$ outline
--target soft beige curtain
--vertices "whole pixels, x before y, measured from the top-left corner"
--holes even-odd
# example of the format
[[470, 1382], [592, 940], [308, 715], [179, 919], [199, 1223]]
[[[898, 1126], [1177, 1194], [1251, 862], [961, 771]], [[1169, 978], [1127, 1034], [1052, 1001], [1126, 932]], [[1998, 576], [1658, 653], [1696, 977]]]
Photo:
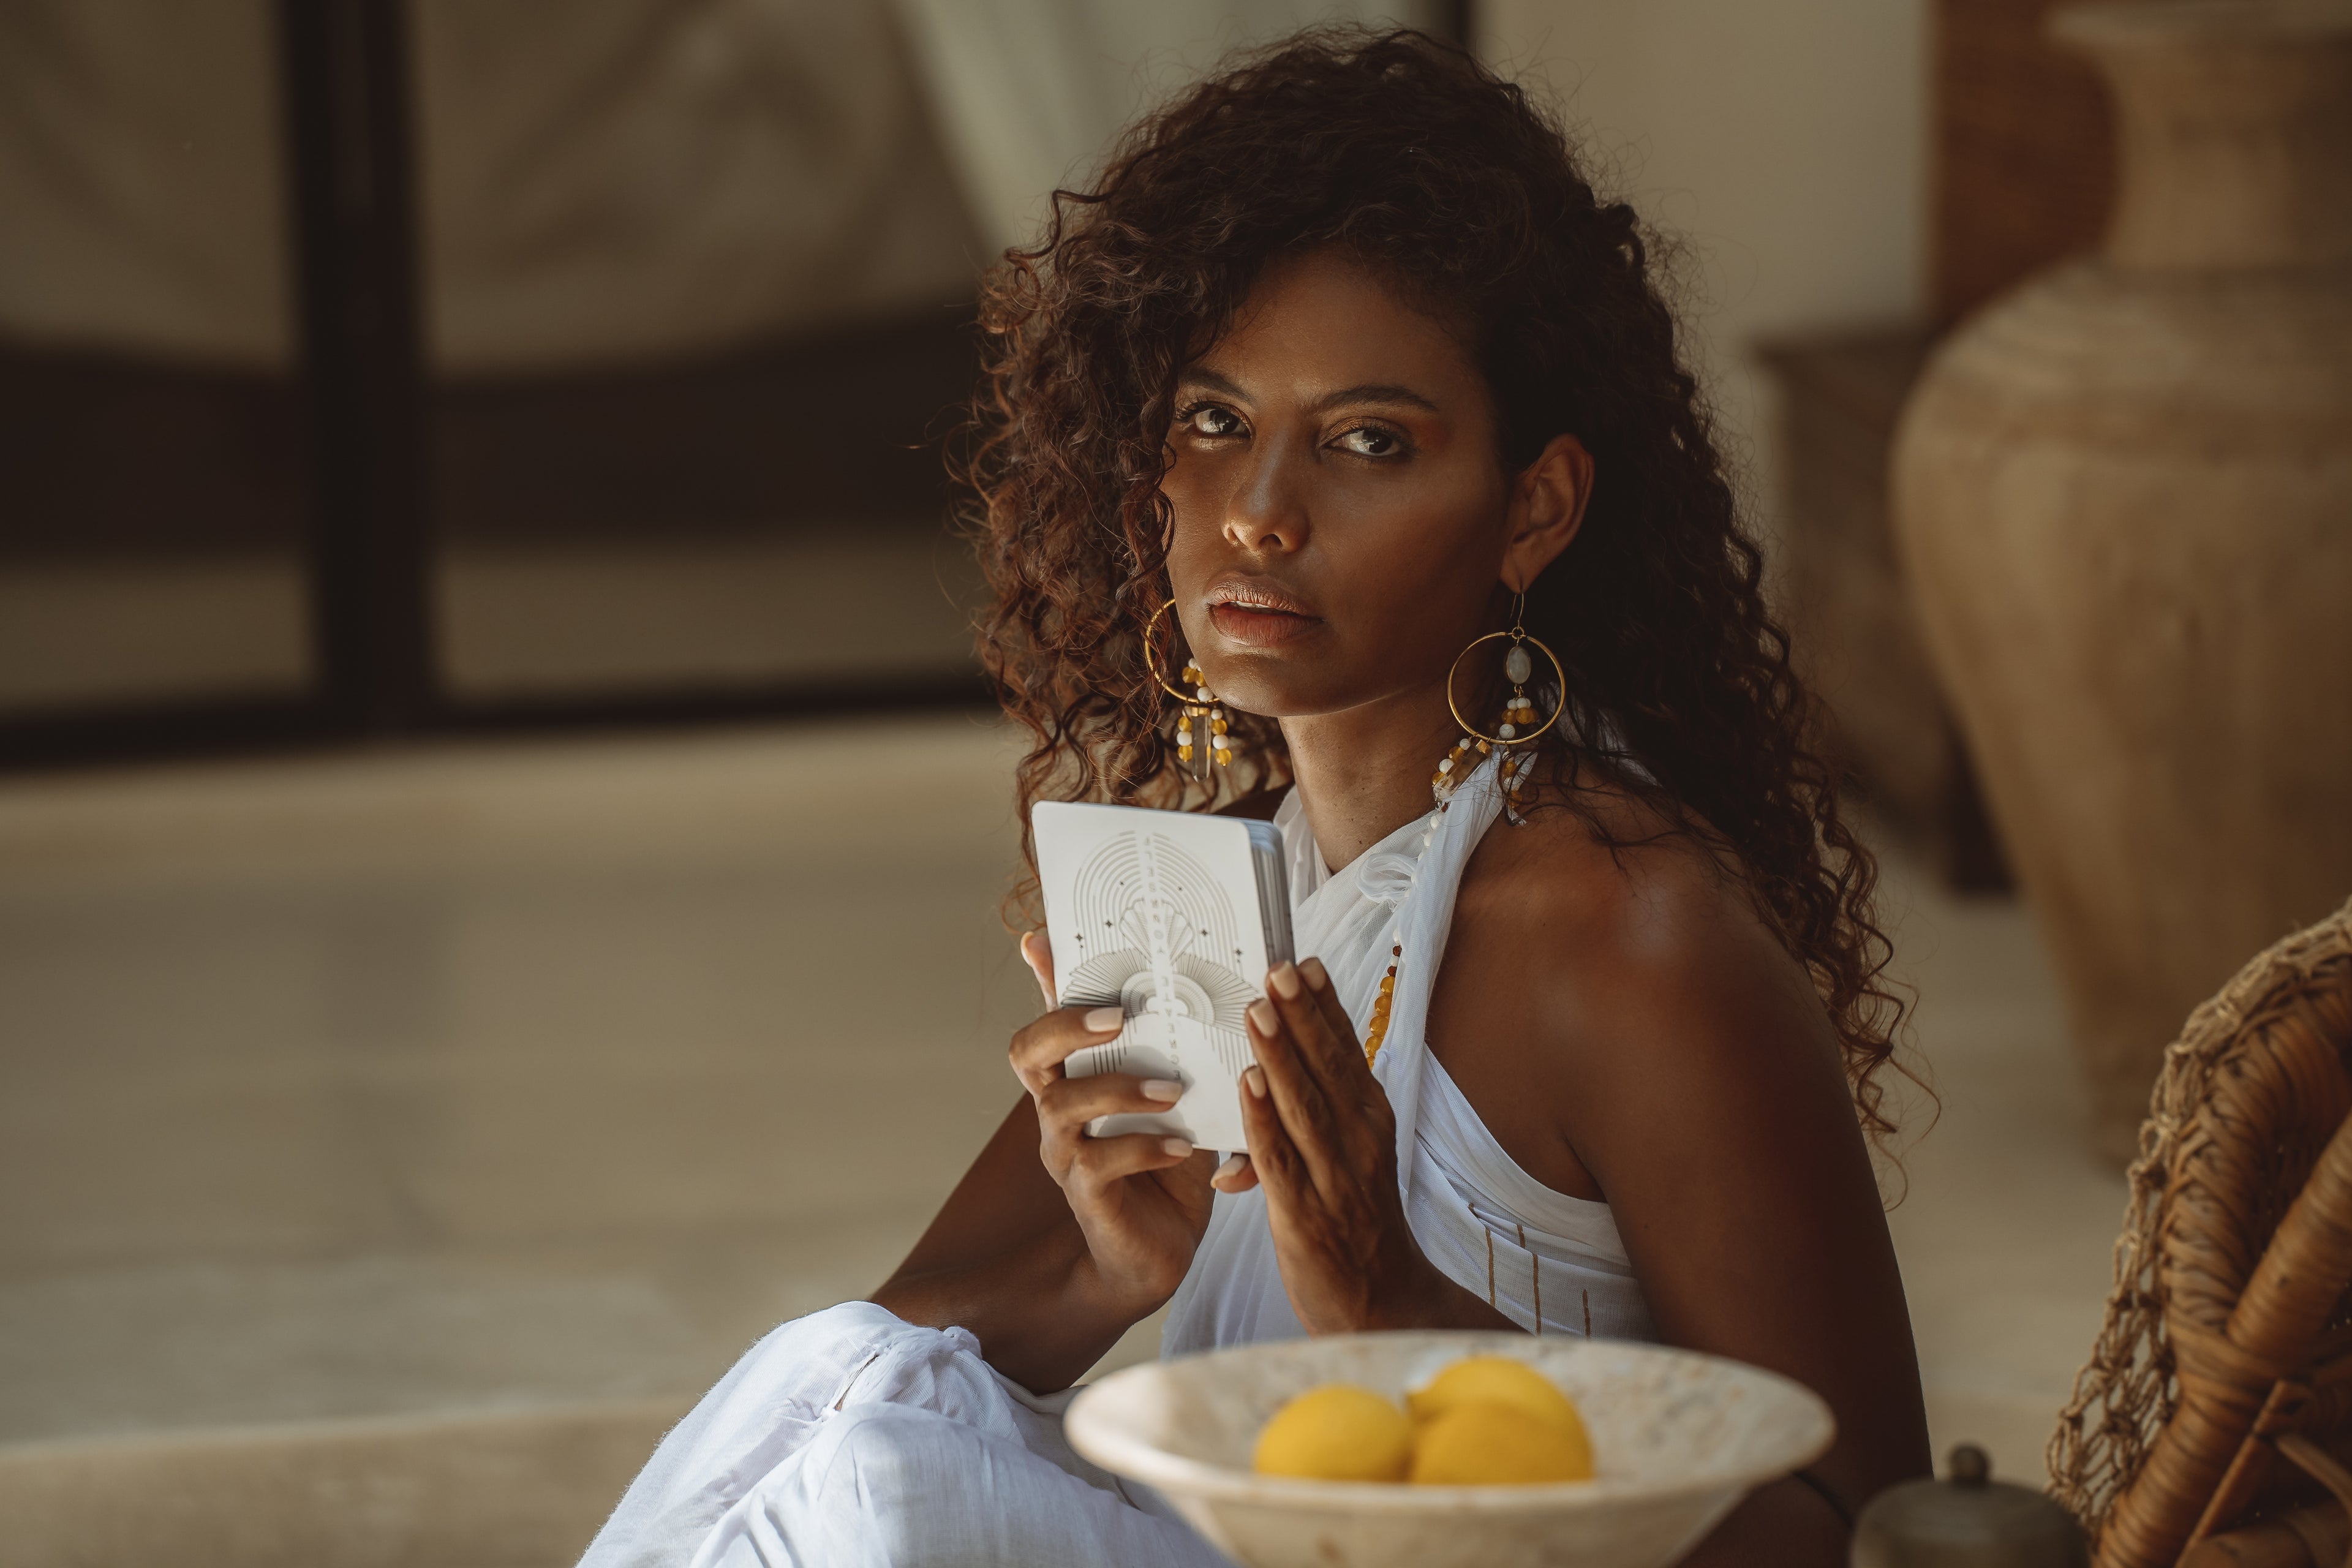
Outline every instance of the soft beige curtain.
[[1316, 22], [1331, 20], [1430, 26], [1437, 7], [1428, 0], [896, 0], [969, 201], [992, 248], [1025, 241], [1043, 216], [1052, 189], [1087, 177], [1118, 129], [1142, 110], [1209, 68], [1231, 48], [1266, 41]]
[[[446, 372], [525, 371], [695, 352], [968, 298], [981, 255], [961, 196], [941, 154], [893, 15], [882, 0], [413, 0], [412, 21], [429, 354]], [[278, 79], [269, 0], [0, 0], [0, 333], [22, 341], [259, 366], [286, 365], [292, 341]]]
[[268, 0], [0, 0], [0, 333], [33, 342], [116, 347], [154, 355], [274, 368], [290, 361], [292, 339], [276, 65]]
[[[433, 363], [447, 374], [527, 372], [698, 352], [967, 299], [978, 267], [1028, 233], [1054, 185], [1084, 176], [1127, 119], [1233, 48], [1324, 18], [1426, 20], [1413, 0], [412, 0], [428, 346]], [[255, 365], [285, 365], [291, 354], [288, 231], [270, 0], [0, 0], [0, 335]]]
[[941, 158], [903, 46], [884, 4], [818, 0], [416, 0], [415, 9], [431, 350], [444, 370], [468, 372], [674, 354], [968, 299], [980, 258], [963, 203]]

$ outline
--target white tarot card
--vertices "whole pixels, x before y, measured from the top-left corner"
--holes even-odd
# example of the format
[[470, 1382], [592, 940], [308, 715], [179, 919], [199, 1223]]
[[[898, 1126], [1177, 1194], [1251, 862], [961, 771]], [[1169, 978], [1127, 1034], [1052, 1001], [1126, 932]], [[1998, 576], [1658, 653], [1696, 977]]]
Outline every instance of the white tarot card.
[[1184, 1085], [1184, 1095], [1164, 1113], [1115, 1113], [1088, 1124], [1096, 1137], [1150, 1131], [1185, 1137], [1201, 1148], [1227, 1152], [1245, 1149], [1238, 1100], [1241, 1074], [1251, 1063], [1244, 1010], [1260, 996], [1268, 968], [1292, 960], [1290, 911], [1281, 835], [1270, 824], [1248, 819], [1104, 805], [1043, 803], [1033, 809], [1032, 825], [1060, 1005], [1121, 1005], [1128, 1021], [1114, 1040], [1076, 1052], [1065, 1064], [1071, 1078], [1111, 1071], [1172, 1079]]

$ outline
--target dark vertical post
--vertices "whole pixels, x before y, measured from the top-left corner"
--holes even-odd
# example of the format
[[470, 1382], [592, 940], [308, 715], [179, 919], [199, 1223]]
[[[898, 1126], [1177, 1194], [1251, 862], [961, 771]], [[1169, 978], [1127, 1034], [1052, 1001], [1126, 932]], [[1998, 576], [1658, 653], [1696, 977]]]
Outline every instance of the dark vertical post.
[[423, 721], [436, 708], [428, 531], [425, 513], [417, 250], [404, 0], [277, 0], [294, 202], [297, 286], [311, 465], [311, 605], [314, 646], [328, 701], [341, 721], [372, 731], [400, 730]]

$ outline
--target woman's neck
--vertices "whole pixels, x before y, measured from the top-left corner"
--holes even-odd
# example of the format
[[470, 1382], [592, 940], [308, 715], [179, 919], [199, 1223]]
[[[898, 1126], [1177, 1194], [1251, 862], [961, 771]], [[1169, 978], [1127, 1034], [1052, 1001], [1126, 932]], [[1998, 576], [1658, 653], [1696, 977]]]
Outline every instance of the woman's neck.
[[1433, 686], [1334, 713], [1281, 721], [1302, 810], [1327, 864], [1335, 870], [1349, 863], [1376, 842], [1433, 808], [1429, 779], [1458, 735], [1441, 689]]

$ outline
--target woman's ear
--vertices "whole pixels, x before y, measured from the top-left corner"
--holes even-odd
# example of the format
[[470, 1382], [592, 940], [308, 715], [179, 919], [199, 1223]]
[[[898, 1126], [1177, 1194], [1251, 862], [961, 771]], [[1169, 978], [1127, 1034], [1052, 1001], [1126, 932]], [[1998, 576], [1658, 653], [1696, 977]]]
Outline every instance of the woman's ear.
[[1501, 579], [1516, 592], [1520, 592], [1567, 549], [1580, 528], [1590, 497], [1594, 473], [1593, 459], [1576, 437], [1564, 434], [1554, 437], [1515, 480], [1508, 508], [1506, 548], [1501, 567]]

